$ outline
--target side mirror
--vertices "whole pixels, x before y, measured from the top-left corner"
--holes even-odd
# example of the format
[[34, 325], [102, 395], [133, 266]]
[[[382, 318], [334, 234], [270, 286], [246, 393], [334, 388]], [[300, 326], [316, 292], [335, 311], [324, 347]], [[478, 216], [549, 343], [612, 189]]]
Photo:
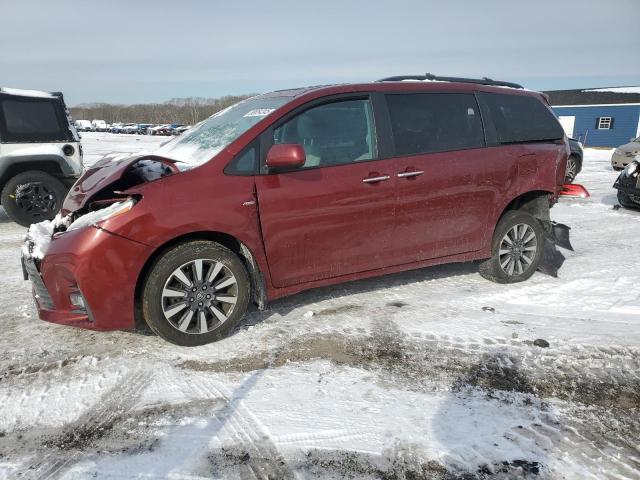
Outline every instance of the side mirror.
[[306, 155], [302, 146], [298, 144], [278, 144], [272, 146], [267, 153], [266, 162], [267, 167], [278, 170], [283, 169], [289, 169], [301, 167], [306, 163]]

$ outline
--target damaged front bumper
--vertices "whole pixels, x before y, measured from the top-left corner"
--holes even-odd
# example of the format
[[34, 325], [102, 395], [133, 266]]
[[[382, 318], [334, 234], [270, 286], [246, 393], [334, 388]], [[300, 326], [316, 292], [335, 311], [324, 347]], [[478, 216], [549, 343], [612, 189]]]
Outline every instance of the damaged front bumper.
[[113, 234], [95, 225], [54, 235], [52, 226], [50, 241], [43, 247], [39, 245], [28, 234], [22, 249], [22, 260], [24, 277], [32, 282], [34, 298], [39, 316], [43, 320], [55, 323], [99, 330], [133, 329], [135, 325], [134, 312], [136, 282], [144, 264], [151, 254], [151, 247]]
[[632, 198], [636, 198], [640, 199], [640, 174], [631, 175], [627, 175], [623, 171], [618, 177], [615, 182], [613, 186], [616, 190], [621, 191], [625, 193]]

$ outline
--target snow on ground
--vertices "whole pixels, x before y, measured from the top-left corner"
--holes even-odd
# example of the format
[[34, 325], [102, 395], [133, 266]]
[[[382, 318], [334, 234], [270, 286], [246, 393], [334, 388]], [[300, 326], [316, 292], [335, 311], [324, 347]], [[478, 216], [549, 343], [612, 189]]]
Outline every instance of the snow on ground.
[[112, 153], [136, 153], [140, 151], [151, 151], [155, 150], [165, 143], [173, 139], [175, 137], [142, 135], [114, 134], [103, 132], [83, 132], [81, 135], [81, 142], [83, 146], [84, 158], [84, 162], [85, 166], [91, 166], [107, 154]]
[[[591, 191], [591, 199], [563, 201], [552, 210], [552, 218], [571, 226], [574, 247], [556, 279], [537, 273], [530, 281], [515, 285], [496, 285], [480, 278], [473, 263], [429, 268], [308, 292], [272, 303], [266, 312], [251, 311], [242, 328], [229, 338], [216, 344], [189, 349], [172, 346], [150, 334], [123, 332], [98, 333], [38, 321], [27, 282], [22, 281], [19, 256], [24, 229], [11, 223], [0, 209], [0, 264], [4, 267], [0, 287], [2, 335], [0, 339], [0, 478], [345, 478], [565, 478], [569, 479], [640, 478], [640, 300], [637, 240], [640, 234], [640, 212], [616, 208], [610, 150], [586, 150], [584, 170], [577, 179]], [[110, 150], [127, 151], [151, 147], [157, 138], [84, 133], [86, 158], [94, 159]]]

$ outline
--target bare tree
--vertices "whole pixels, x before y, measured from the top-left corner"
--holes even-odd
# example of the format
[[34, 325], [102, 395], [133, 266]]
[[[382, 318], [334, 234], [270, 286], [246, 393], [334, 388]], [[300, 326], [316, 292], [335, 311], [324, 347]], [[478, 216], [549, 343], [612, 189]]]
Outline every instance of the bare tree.
[[69, 108], [74, 119], [101, 119], [111, 123], [119, 122], [126, 123], [177, 124], [192, 125], [205, 119], [217, 112], [253, 95], [240, 95], [238, 96], [226, 96], [219, 98], [205, 98], [199, 97], [175, 98], [163, 103], [138, 104], [126, 105], [99, 103], [82, 104]]

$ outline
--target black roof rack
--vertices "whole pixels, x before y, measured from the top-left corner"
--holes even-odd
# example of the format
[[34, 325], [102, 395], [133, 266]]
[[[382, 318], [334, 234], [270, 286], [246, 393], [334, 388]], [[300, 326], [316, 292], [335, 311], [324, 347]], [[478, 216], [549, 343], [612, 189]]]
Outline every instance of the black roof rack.
[[428, 73], [424, 75], [404, 75], [388, 77], [376, 81], [379, 82], [395, 82], [407, 80], [430, 81], [455, 82], [464, 83], [480, 84], [485, 85], [511, 87], [509, 88], [523, 89], [523, 86], [515, 83], [494, 80], [486, 77], [479, 79], [455, 77], [442, 77]]

